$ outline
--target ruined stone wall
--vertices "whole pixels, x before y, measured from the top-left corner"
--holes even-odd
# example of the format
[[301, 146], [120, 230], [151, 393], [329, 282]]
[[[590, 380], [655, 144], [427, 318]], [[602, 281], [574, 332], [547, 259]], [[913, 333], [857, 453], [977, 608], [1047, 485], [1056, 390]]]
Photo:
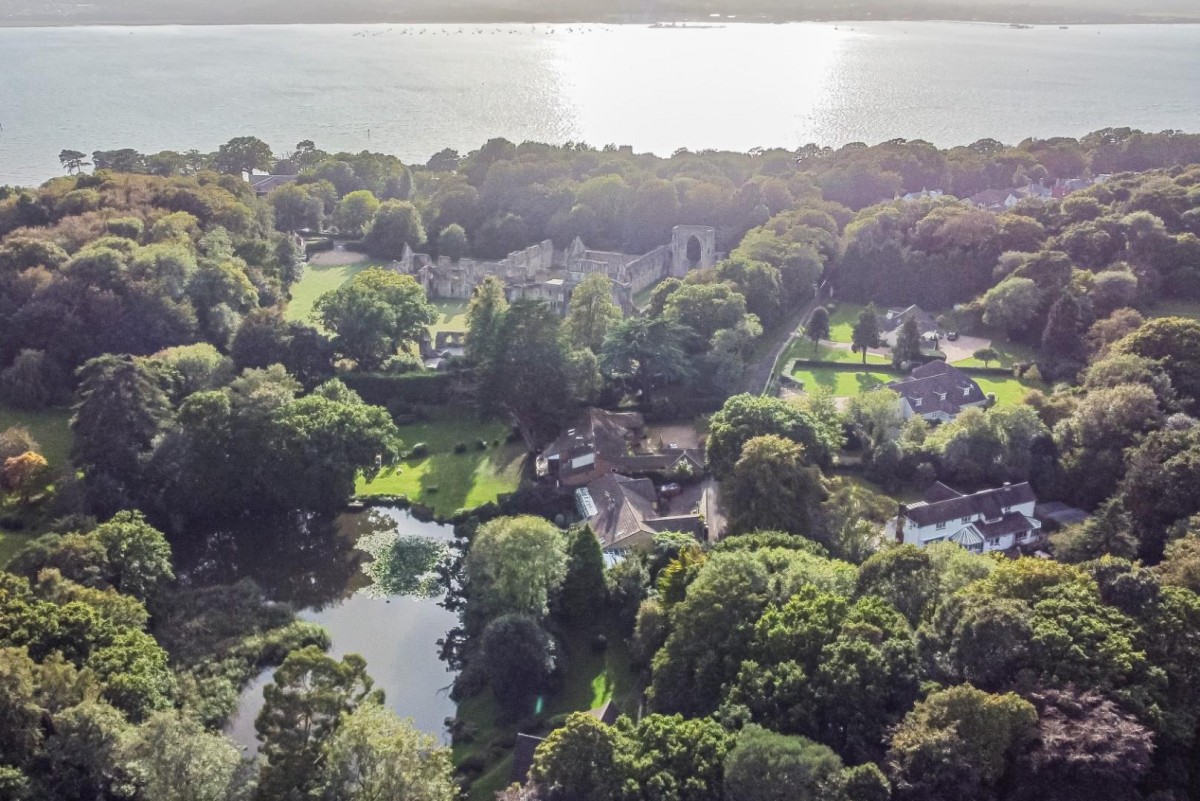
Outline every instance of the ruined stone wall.
[[629, 283], [631, 292], [635, 294], [641, 292], [669, 275], [673, 258], [671, 248], [665, 245], [657, 248], [629, 263], [625, 268], [622, 278]]

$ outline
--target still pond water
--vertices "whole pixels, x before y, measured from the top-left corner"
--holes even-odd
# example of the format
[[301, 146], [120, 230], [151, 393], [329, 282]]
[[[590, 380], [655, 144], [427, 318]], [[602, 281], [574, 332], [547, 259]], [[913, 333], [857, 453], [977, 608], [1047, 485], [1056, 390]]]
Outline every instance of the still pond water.
[[[411, 717], [418, 728], [448, 741], [443, 720], [455, 713], [455, 704], [447, 695], [454, 676], [440, 659], [438, 642], [457, 624], [457, 616], [438, 605], [439, 598], [377, 597], [361, 567], [362, 555], [351, 546], [362, 537], [394, 532], [397, 536], [426, 538], [444, 543], [452, 540], [452, 527], [414, 520], [405, 510], [382, 508], [342, 514], [332, 521], [335, 531], [307, 530], [291, 542], [299, 559], [282, 558], [266, 562], [267, 573], [256, 575], [257, 570], [239, 573], [258, 579], [272, 598], [291, 601], [301, 607], [299, 617], [325, 626], [332, 638], [331, 655], [338, 657], [354, 652], [364, 657], [376, 687], [385, 690], [387, 705], [403, 717]], [[269, 670], [257, 678], [242, 694], [238, 712], [226, 730], [240, 746], [256, 749], [254, 720], [263, 703], [262, 689], [272, 678]]]
[[421, 164], [442, 147], [472, 150], [494, 135], [518, 141], [613, 143], [666, 155], [681, 147], [730, 149], [921, 138], [946, 147], [990, 137], [1013, 144], [1029, 136], [1079, 135], [1108, 126], [1200, 131], [1200, 25], [1045, 26], [1020, 31], [1001, 25], [937, 22], [854, 22], [775, 25], [734, 24], [710, 29], [652, 29], [647, 26], [391, 25], [182, 26], [0, 29], [0, 183], [38, 183], [61, 172], [56, 155], [64, 148], [85, 151], [130, 147], [146, 152], [195, 149], [210, 151], [234, 136], [257, 135], [282, 153], [304, 138], [329, 151], [375, 149]]

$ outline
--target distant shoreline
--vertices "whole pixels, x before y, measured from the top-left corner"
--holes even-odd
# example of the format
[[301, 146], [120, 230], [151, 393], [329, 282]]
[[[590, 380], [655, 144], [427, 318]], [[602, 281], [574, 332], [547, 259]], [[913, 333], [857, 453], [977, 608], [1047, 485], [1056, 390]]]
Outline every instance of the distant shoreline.
[[1026, 25], [1036, 27], [1142, 25], [1200, 25], [1200, 12], [1193, 16], [1102, 16], [1091, 18], [1042, 19], [1013, 17], [975, 18], [945, 16], [913, 17], [883, 15], [864, 18], [750, 19], [736, 18], [710, 18], [612, 19], [481, 18], [368, 17], [357, 18], [281, 19], [268, 16], [234, 20], [227, 19], [169, 18], [158, 20], [131, 20], [118, 17], [87, 19], [64, 19], [60, 17], [0, 19], [0, 28], [73, 28], [118, 27], [143, 28], [176, 26], [183, 27], [285, 26], [300, 25], [580, 25], [647, 26], [655, 24], [690, 26], [696, 29], [738, 25], [776, 25], [806, 23], [837, 24], [863, 24], [877, 22], [986, 24], [991, 25]]

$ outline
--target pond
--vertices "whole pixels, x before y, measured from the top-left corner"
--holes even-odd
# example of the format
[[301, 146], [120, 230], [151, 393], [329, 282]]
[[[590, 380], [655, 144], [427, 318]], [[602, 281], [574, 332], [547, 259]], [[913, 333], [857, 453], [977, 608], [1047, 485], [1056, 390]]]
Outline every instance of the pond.
[[[360, 567], [368, 557], [352, 546], [365, 538], [378, 542], [393, 534], [397, 538], [420, 537], [447, 544], [452, 538], [452, 527], [417, 521], [405, 511], [391, 507], [344, 513], [330, 520], [308, 520], [285, 540], [275, 542], [275, 559], [260, 550], [260, 558], [246, 560], [259, 568], [233, 572], [254, 577], [274, 599], [297, 603], [299, 618], [324, 625], [332, 639], [330, 654], [336, 658], [352, 652], [364, 656], [376, 687], [385, 690], [387, 705], [403, 717], [410, 717], [419, 729], [448, 741], [444, 720], [455, 714], [455, 704], [448, 696], [454, 675], [440, 659], [438, 642], [457, 624], [457, 616], [439, 605], [441, 598], [383, 597]], [[265, 671], [242, 692], [237, 712], [225, 730], [240, 745], [252, 752], [258, 748], [253, 723], [263, 704], [263, 687], [271, 681], [272, 671]], [[265, 542], [275, 539], [267, 533]]]

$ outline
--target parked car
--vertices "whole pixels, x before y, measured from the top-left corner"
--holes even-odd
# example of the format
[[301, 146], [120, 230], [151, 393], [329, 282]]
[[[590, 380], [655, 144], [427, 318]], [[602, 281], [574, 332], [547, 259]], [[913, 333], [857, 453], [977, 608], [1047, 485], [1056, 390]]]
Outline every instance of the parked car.
[[951, 331], [946, 334], [946, 339], [949, 341], [957, 341], [959, 337], [958, 333], [955, 331]]
[[663, 485], [660, 489], [660, 495], [665, 498], [673, 497], [678, 495], [682, 492], [682, 488], [680, 484], [675, 482], [671, 482]]

